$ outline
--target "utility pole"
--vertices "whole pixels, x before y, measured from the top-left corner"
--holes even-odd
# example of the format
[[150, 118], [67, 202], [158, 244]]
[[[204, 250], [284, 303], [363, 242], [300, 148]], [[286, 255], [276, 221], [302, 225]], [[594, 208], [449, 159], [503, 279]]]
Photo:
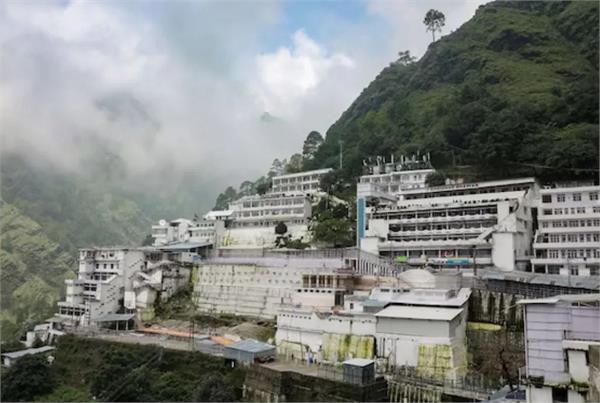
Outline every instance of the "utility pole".
[[338, 140], [339, 146], [339, 169], [342, 170], [343, 166], [343, 153], [342, 155], [343, 147], [343, 142], [342, 140]]
[[474, 277], [478, 276], [477, 275], [477, 266], [476, 257], [477, 251], [476, 246], [473, 246], [473, 263]]

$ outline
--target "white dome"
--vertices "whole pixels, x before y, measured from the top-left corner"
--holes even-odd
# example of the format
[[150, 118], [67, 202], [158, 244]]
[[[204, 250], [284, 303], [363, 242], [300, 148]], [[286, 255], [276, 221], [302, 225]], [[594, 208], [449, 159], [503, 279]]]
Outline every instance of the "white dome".
[[413, 288], [435, 288], [435, 276], [427, 270], [421, 269], [412, 269], [401, 273], [399, 276], [400, 278]]

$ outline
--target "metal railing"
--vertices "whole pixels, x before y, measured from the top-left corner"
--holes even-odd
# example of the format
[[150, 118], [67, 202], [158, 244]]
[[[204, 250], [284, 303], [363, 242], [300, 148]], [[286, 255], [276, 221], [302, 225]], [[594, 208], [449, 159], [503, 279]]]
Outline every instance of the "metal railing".
[[408, 381], [412, 382], [438, 386], [448, 390], [463, 390], [486, 394], [491, 394], [503, 386], [503, 380], [494, 380], [486, 378], [480, 374], [467, 373], [467, 374], [450, 377], [439, 377], [429, 376], [418, 372], [416, 368], [412, 367], [396, 367], [391, 375], [391, 379], [398, 382], [404, 382]]

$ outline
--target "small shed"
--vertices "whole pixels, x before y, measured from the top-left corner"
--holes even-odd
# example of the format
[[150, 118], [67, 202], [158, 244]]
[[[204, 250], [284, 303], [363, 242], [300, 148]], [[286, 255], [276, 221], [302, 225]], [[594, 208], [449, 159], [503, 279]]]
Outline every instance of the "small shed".
[[246, 364], [250, 364], [256, 362], [266, 362], [274, 358], [276, 354], [276, 347], [272, 345], [254, 340], [242, 340], [225, 346], [223, 352], [224, 358]]
[[357, 358], [344, 361], [343, 364], [343, 381], [349, 383], [359, 385], [366, 385], [374, 382], [375, 378], [375, 367], [374, 360]]
[[33, 348], [5, 353], [2, 354], [2, 362], [5, 367], [9, 367], [13, 365], [17, 360], [25, 356], [30, 355], [45, 354], [56, 349], [52, 346], [44, 346], [37, 348]]

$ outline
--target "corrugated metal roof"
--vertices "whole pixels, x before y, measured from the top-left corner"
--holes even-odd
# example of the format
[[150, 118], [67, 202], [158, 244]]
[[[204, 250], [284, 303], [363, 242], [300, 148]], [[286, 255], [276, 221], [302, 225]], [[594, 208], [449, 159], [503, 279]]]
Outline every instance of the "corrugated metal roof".
[[398, 318], [405, 319], [431, 320], [450, 321], [462, 312], [463, 308], [444, 308], [432, 307], [414, 306], [392, 305], [375, 314], [376, 317]]
[[225, 348], [229, 348], [243, 351], [256, 353], [258, 352], [269, 351], [275, 349], [275, 346], [270, 344], [265, 343], [254, 340], [241, 340], [243, 341], [235, 342]]
[[358, 358], [354, 358], [356, 359], [350, 359], [343, 362], [344, 365], [349, 365], [363, 367], [374, 363], [374, 360]]
[[41, 347], [22, 350], [6, 353], [1, 354], [6, 357], [13, 358], [17, 358], [22, 357], [28, 355], [37, 354], [46, 352], [51, 351], [55, 349], [55, 347], [51, 346], [45, 346]]
[[545, 298], [531, 299], [523, 299], [518, 301], [517, 304], [555, 304], [559, 302], [595, 302], [600, 301], [600, 294], [565, 294]]

